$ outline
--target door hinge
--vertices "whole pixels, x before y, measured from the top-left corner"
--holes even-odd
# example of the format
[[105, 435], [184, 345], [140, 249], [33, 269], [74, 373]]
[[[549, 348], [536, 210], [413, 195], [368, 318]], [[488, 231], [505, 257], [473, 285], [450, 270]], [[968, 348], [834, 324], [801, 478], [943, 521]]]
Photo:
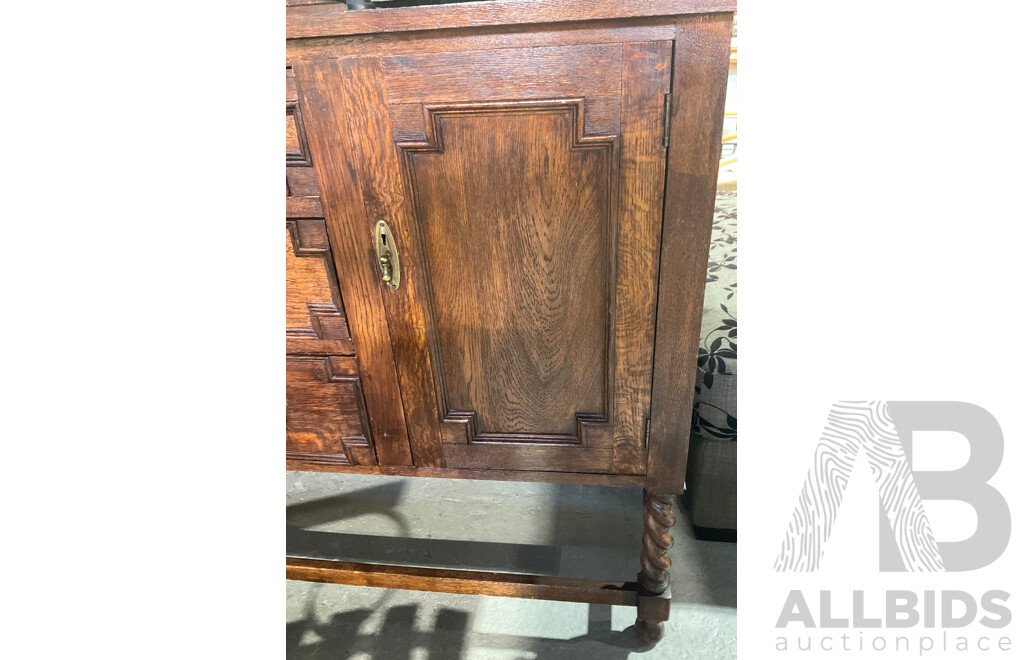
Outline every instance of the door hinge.
[[649, 444], [650, 428], [650, 417], [646, 417], [644, 423], [644, 449], [647, 449]]
[[663, 146], [668, 148], [670, 140], [672, 95], [673, 94], [669, 93], [664, 94], [663, 107]]

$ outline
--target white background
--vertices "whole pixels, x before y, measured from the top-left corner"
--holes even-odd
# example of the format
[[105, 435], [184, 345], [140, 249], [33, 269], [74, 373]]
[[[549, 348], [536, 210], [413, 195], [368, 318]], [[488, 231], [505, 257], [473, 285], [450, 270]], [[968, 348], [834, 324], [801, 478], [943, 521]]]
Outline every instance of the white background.
[[[280, 465], [284, 388], [280, 319], [283, 302], [281, 114], [284, 3], [192, 2], [8, 3], [0, 22], [7, 81], [4, 98], [3, 255], [3, 460], [0, 474], [5, 522], [3, 657], [189, 658], [194, 657], [277, 658], [283, 654], [283, 477]], [[836, 399], [957, 399], [981, 404], [998, 418], [1006, 438], [1006, 458], [994, 483], [1021, 517], [1021, 326], [1019, 321], [1021, 268], [1020, 4], [1010, 3], [889, 2], [745, 2], [741, 5], [742, 159], [740, 166], [742, 332], [739, 616], [741, 658], [767, 657], [784, 584], [770, 569], [830, 403]], [[835, 538], [863, 538], [864, 553], [827, 554], [821, 577], [869, 586], [874, 579], [874, 523], [870, 484], [854, 484]], [[943, 585], [996, 586], [1024, 596], [1011, 556], [1021, 555], [1016, 537], [1001, 562], [988, 571], [953, 576]]]
[[[991, 482], [1005, 496], [1016, 520], [1024, 520], [1021, 384], [1024, 363], [1021, 336], [1022, 201], [1021, 66], [1021, 3], [1001, 2], [972, 6], [938, 2], [744, 2], [740, 8], [741, 132], [739, 262], [741, 344], [739, 487], [739, 621], [741, 658], [773, 658], [776, 621], [788, 590], [802, 587], [816, 612], [817, 590], [956, 589], [979, 593], [996, 587], [1010, 592], [1015, 624], [995, 634], [1012, 636], [1017, 654], [1024, 650], [1024, 589], [1015, 557], [1022, 555], [1017, 533], [1001, 559], [984, 571], [942, 575], [878, 574], [877, 493], [863, 464], [845, 499], [820, 572], [806, 575], [776, 574], [771, 569], [833, 400], [961, 400], [984, 406], [1000, 422], [1007, 444], [1001, 470]], [[973, 531], [973, 513], [962, 509], [935, 525], [940, 540], [963, 538]], [[930, 458], [923, 438], [914, 445], [922, 460]], [[792, 652], [792, 657], [833, 657], [838, 655]], [[835, 609], [850, 611], [849, 599]]]

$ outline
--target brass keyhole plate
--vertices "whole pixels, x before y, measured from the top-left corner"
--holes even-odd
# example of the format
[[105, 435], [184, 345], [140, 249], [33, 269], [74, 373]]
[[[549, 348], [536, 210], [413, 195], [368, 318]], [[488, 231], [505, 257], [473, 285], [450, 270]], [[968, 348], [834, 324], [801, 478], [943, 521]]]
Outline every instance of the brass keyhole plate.
[[401, 270], [398, 253], [394, 236], [387, 222], [380, 219], [375, 225], [374, 239], [377, 261], [377, 265], [386, 284], [393, 290], [397, 289], [400, 283]]

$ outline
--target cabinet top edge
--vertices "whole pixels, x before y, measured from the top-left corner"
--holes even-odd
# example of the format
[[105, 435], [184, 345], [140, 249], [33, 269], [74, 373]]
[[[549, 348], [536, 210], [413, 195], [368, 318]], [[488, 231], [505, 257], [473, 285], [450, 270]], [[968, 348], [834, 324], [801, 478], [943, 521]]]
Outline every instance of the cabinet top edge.
[[288, 7], [286, 17], [286, 38], [291, 39], [450, 29], [510, 25], [519, 25], [728, 12], [736, 11], [736, 0], [592, 0], [584, 4], [571, 0], [488, 0], [468, 3], [348, 11], [344, 3], [326, 5], [322, 4]]

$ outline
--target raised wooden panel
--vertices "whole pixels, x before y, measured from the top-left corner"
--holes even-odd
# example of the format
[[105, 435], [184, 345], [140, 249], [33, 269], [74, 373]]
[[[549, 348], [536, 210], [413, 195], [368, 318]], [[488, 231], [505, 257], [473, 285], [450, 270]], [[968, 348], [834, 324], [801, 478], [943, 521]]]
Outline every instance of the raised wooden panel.
[[[429, 107], [428, 139], [423, 143], [399, 143], [409, 151], [410, 171], [431, 285], [431, 298], [440, 345], [443, 403], [452, 423], [474, 430], [469, 440], [580, 444], [576, 412], [594, 421], [603, 420], [606, 412], [613, 248], [615, 137], [583, 135], [582, 100], [534, 102], [465, 104]], [[476, 412], [472, 426], [459, 411]]]
[[349, 465], [377, 465], [377, 460], [369, 440], [369, 434], [366, 414], [357, 366], [353, 358], [334, 356], [289, 356], [286, 361], [287, 395], [287, 456], [289, 460], [299, 460], [309, 463]]
[[286, 320], [287, 352], [292, 353], [329, 353], [353, 355], [354, 351], [347, 323], [342, 310], [335, 280], [325, 224], [322, 219], [305, 219], [288, 220], [286, 243]]

